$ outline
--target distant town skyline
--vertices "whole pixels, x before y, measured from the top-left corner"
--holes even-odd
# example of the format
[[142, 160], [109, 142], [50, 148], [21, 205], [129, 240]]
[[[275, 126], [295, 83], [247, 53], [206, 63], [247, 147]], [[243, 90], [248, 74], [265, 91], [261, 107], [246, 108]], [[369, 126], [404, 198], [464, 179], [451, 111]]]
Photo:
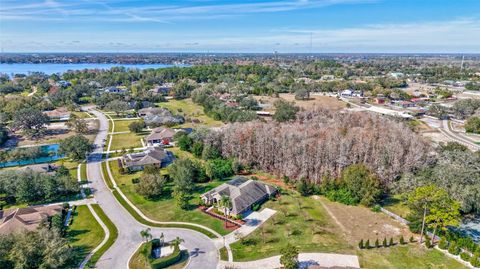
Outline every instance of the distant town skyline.
[[206, 0], [173, 1], [89, 0], [70, 1], [50, 0], [40, 1], [28, 0], [22, 1], [2, 0], [0, 6], [0, 43], [2, 52], [222, 52], [229, 53], [240, 52], [267, 53], [275, 51], [284, 53], [480, 53], [480, 1], [472, 0], [422, 0], [297, 0], [222, 1]]

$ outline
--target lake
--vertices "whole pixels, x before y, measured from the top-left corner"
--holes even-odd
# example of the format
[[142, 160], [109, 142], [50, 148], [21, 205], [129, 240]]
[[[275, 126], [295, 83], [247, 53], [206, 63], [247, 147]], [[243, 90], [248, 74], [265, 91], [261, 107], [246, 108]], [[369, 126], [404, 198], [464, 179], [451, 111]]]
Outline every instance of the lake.
[[27, 74], [30, 72], [42, 72], [49, 75], [56, 73], [62, 73], [71, 70], [98, 69], [109, 69], [113, 67], [118, 67], [122, 66], [128, 69], [137, 69], [160, 68], [164, 68], [177, 66], [180, 67], [185, 67], [189, 65], [160, 64], [113, 64], [91, 63], [58, 64], [50, 63], [35, 64], [21, 63], [8, 64], [4, 63], [0, 63], [0, 73], [4, 73], [9, 75], [14, 74]]

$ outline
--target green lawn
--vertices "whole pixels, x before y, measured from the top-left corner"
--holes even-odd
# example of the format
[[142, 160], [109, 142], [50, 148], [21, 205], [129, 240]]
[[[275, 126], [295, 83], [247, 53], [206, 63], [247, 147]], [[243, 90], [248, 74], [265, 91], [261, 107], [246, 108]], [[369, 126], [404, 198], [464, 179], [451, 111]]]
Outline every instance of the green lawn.
[[115, 125], [114, 130], [114, 132], [122, 132], [129, 131], [129, 127], [128, 129], [129, 124], [134, 123], [132, 122], [137, 122], [140, 120], [114, 120]]
[[113, 139], [110, 150], [118, 150], [127, 149], [127, 150], [133, 147], [133, 148], [142, 147], [142, 144], [140, 140], [141, 139], [146, 135], [149, 133], [147, 132], [146, 132], [138, 134], [132, 133], [118, 134], [112, 135]]
[[385, 248], [362, 250], [358, 250], [357, 254], [359, 258], [361, 268], [374, 269], [399, 269], [422, 268], [449, 269], [457, 269], [468, 268], [455, 260], [448, 257], [439, 251], [433, 249], [427, 250], [428, 249], [418, 247], [418, 245], [409, 245], [407, 246], [397, 246], [384, 249]]
[[71, 113], [77, 116], [77, 118], [83, 119], [90, 118], [91, 118], [86, 112], [78, 111], [73, 112]]
[[280, 254], [280, 250], [289, 242], [294, 245], [298, 246], [301, 252], [354, 253], [354, 248], [348, 244], [342, 235], [340, 230], [329, 216], [320, 203], [313, 199], [307, 197], [303, 197], [296, 193], [292, 192], [285, 192], [276, 200], [271, 200], [265, 203], [262, 208], [267, 207], [278, 211], [277, 213], [258, 229], [250, 235], [231, 245], [235, 261], [246, 261], [259, 259], [269, 257]]
[[140, 177], [142, 172], [138, 172], [130, 174], [121, 175], [118, 170], [118, 161], [109, 161], [113, 176], [119, 187], [126, 196], [132, 202], [148, 217], [157, 221], [182, 221], [195, 223], [204, 225], [214, 230], [223, 235], [227, 234], [229, 232], [223, 228], [224, 224], [221, 220], [216, 219], [202, 212], [196, 208], [200, 201], [200, 196], [201, 194], [218, 186], [225, 181], [214, 181], [206, 183], [197, 184], [190, 200], [190, 208], [187, 210], [183, 210], [176, 207], [172, 194], [172, 189], [173, 185], [171, 182], [167, 183], [164, 193], [160, 198], [153, 200], [149, 200], [140, 195], [135, 191], [135, 187], [131, 180], [134, 178]]
[[95, 219], [91, 213], [86, 205], [81, 205], [76, 208], [76, 211], [73, 215], [73, 220], [72, 224], [68, 228], [67, 233], [67, 237], [70, 243], [75, 249], [75, 264], [79, 265], [88, 254], [91, 251], [98, 245], [101, 243], [105, 235], [103, 230], [100, 225]]
[[82, 163], [81, 165], [80, 172], [80, 176], [82, 181], [84, 181], [88, 180], [87, 173], [87, 167], [86, 163]]
[[[207, 116], [203, 111], [203, 107], [192, 102], [191, 99], [178, 100], [172, 99], [167, 102], [156, 103], [158, 106], [166, 108], [170, 110], [173, 114], [182, 115], [187, 119], [191, 119], [196, 118], [201, 122], [197, 125], [216, 126], [221, 126], [223, 123], [220, 121], [215, 120]], [[189, 122], [184, 123], [181, 127], [195, 127], [196, 124]]]
[[382, 201], [382, 206], [386, 209], [404, 218], [406, 218], [410, 212], [409, 208], [405, 205], [401, 196], [399, 195], [394, 195], [388, 197]]

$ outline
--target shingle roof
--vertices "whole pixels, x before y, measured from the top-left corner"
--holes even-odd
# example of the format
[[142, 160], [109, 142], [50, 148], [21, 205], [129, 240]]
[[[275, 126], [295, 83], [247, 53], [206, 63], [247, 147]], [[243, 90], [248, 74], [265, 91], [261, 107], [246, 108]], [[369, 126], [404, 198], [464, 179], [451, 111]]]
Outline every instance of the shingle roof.
[[202, 195], [202, 197], [210, 197], [217, 196], [217, 198], [223, 196], [228, 196], [232, 202], [232, 206], [231, 213], [236, 214], [242, 213], [255, 203], [256, 203], [269, 196], [275, 193], [278, 189], [262, 182], [249, 179], [242, 177], [237, 177], [217, 187]]

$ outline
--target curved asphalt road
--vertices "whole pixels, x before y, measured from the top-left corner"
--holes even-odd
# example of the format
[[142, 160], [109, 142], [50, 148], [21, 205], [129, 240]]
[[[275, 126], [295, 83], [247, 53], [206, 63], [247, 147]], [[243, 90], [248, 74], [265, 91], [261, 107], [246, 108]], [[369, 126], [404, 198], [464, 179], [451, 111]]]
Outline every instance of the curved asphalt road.
[[[94, 197], [102, 209], [118, 229], [119, 234], [117, 239], [107, 252], [103, 255], [97, 263], [97, 268], [113, 269], [111, 268], [120, 269], [128, 268], [128, 262], [131, 255], [135, 252], [142, 241], [140, 231], [148, 227], [136, 221], [118, 202], [104, 182], [101, 173], [101, 163], [104, 140], [106, 140], [108, 132], [108, 121], [104, 114], [95, 110], [89, 110], [89, 112], [98, 118], [100, 124], [98, 133], [95, 139], [96, 148], [89, 158], [87, 165], [87, 176], [90, 181]], [[198, 232], [186, 229], [172, 228], [159, 228], [151, 227], [154, 238], [164, 233], [166, 241], [171, 240], [178, 236], [186, 241], [182, 245], [188, 249], [191, 258], [187, 268], [191, 268], [212, 269], [216, 268], [219, 260], [217, 249], [211, 239], [204, 235]], [[163, 209], [158, 208], [159, 212]]]

